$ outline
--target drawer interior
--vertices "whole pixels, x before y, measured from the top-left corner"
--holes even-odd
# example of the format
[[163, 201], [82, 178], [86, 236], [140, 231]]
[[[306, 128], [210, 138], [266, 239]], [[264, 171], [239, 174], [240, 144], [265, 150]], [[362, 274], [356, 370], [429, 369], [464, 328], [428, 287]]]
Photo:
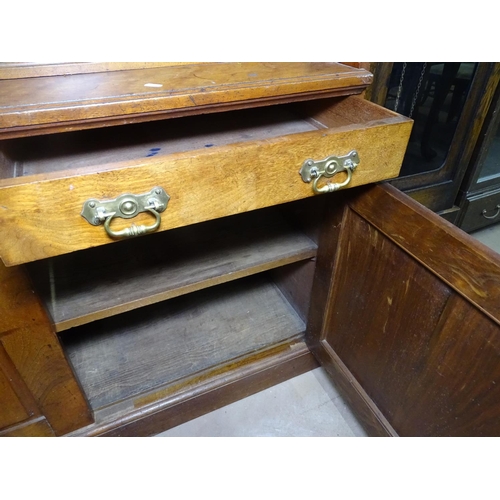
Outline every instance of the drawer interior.
[[357, 97], [350, 96], [218, 113], [144, 123], [23, 138], [2, 141], [0, 152], [0, 179], [35, 176], [39, 177], [52, 172], [81, 174], [95, 172], [97, 167], [101, 171], [121, 162], [147, 163], [149, 158], [226, 146], [231, 144], [260, 141], [327, 128], [360, 127], [383, 122], [400, 121], [400, 116]]
[[210, 379], [231, 366], [246, 366], [254, 356], [264, 357], [276, 347], [304, 341], [317, 249], [317, 233], [315, 225], [324, 206], [324, 198], [312, 198], [148, 236], [27, 264], [26, 268], [59, 334], [62, 345], [93, 410], [112, 414], [151, 394], [175, 394], [200, 379]]

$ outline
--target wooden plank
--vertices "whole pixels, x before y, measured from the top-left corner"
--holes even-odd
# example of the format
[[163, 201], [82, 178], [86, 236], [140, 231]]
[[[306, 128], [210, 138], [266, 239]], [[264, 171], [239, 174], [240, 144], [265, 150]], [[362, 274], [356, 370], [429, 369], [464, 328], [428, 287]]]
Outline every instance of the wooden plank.
[[[319, 234], [318, 253], [311, 297], [311, 305], [306, 335], [306, 341], [309, 347], [322, 366], [328, 371], [340, 393], [350, 406], [368, 434], [374, 436], [396, 436], [396, 432], [356, 378], [350, 371], [324, 337], [330, 329], [327, 318], [331, 316], [333, 310], [337, 308], [353, 310], [356, 302], [350, 303], [339, 295], [336, 299], [332, 296], [337, 286], [336, 271], [342, 271], [340, 260], [342, 254], [341, 250], [346, 244], [351, 232], [348, 221], [349, 212], [347, 206], [350, 192], [345, 191], [340, 193], [337, 202], [330, 200], [323, 221], [321, 230]], [[356, 274], [363, 274], [362, 265], [356, 265]]]
[[[84, 168], [45, 176], [37, 180], [20, 178], [0, 182], [0, 227], [5, 236], [0, 242], [0, 255], [7, 265], [14, 265], [113, 242], [101, 227], [94, 227], [80, 216], [83, 204], [89, 198], [112, 199], [123, 193], [144, 193], [161, 184], [172, 198], [162, 219], [160, 231], [314, 196], [311, 185], [303, 182], [298, 172], [306, 158], [322, 159], [332, 154], [346, 154], [355, 148], [359, 153], [360, 163], [352, 178], [351, 187], [393, 177], [398, 174], [411, 128], [411, 121], [395, 116], [389, 119], [336, 128], [301, 133], [267, 140], [236, 144], [145, 159], [141, 161], [113, 163], [89, 170]], [[135, 221], [140, 224], [151, 224], [151, 216], [141, 214]], [[57, 211], [53, 206], [57, 198]]]
[[[407, 346], [405, 352], [399, 351], [402, 365], [394, 370], [399, 383], [404, 389], [404, 394], [394, 395], [392, 420], [402, 436], [464, 436], [491, 437], [500, 435], [500, 366], [499, 362], [500, 342], [500, 327], [457, 294], [452, 294], [436, 328], [421, 332], [419, 341], [402, 331], [393, 333]], [[399, 368], [406, 362], [407, 366], [404, 372]]]
[[[500, 326], [483, 307], [495, 308], [498, 304], [487, 295], [494, 288], [489, 280], [482, 289], [473, 281], [474, 289], [485, 293], [483, 305], [470, 290], [473, 271], [477, 273], [476, 279], [481, 280], [485, 276], [498, 277], [500, 267], [493, 268], [492, 254], [449, 223], [387, 185], [381, 185], [358, 192], [342, 211], [342, 221], [336, 213], [337, 229], [331, 240], [337, 253], [333, 264], [323, 259], [323, 249], [318, 254], [317, 274], [323, 269], [333, 269], [322, 292], [328, 293], [325, 316], [312, 322], [312, 346], [316, 355], [352, 400], [359, 416], [371, 434], [410, 436], [498, 436], [500, 432], [500, 372], [498, 360], [500, 349]], [[463, 271], [475, 255], [474, 268]], [[311, 297], [314, 305], [316, 288]], [[435, 255], [438, 251], [444, 258]]]
[[44, 417], [37, 417], [26, 422], [8, 428], [4, 430], [0, 431], [0, 437], [53, 437], [56, 435]]
[[36, 415], [41, 415], [33, 396], [19, 374], [15, 366], [3, 347], [1, 340], [2, 334], [0, 334], [0, 399], [1, 403], [0, 412], [0, 429], [26, 420]]
[[315, 267], [315, 259], [284, 266], [276, 267], [271, 274], [276, 285], [287, 300], [291, 304], [302, 319], [307, 323], [310, 303], [311, 292]]
[[56, 331], [62, 331], [72, 327], [222, 283], [315, 256], [317, 246], [305, 236], [291, 227], [272, 208], [180, 229], [112, 246], [108, 246], [37, 262], [28, 266], [29, 272], [42, 299], [53, 320]]
[[456, 291], [474, 304], [487, 315], [500, 323], [500, 255], [440, 217], [414, 202], [390, 185], [374, 187], [369, 196], [362, 196], [351, 203], [352, 208], [373, 225], [383, 231], [385, 235]]
[[9, 79], [29, 78], [93, 73], [109, 71], [120, 71], [124, 70], [152, 68], [168, 66], [175, 66], [195, 63], [183, 62], [84, 62], [44, 63], [26, 62], [4, 62], [0, 64], [0, 80]]
[[73, 132], [6, 141], [4, 147], [7, 158], [4, 162], [10, 162], [10, 169], [17, 176], [26, 176], [91, 167], [95, 169], [107, 164], [130, 161], [144, 161], [144, 158], [218, 147], [242, 142], [261, 141], [287, 135], [316, 130], [317, 128], [300, 117], [289, 107], [275, 107], [270, 108], [243, 110], [227, 113], [180, 118], [175, 120], [139, 124], [123, 127]]
[[361, 92], [371, 81], [371, 75], [367, 70], [353, 68], [335, 63], [214, 63], [140, 69], [113, 72], [32, 78], [21, 80], [0, 80], [0, 132], [14, 131], [24, 133], [37, 127], [54, 127], [59, 129], [64, 122], [74, 128], [83, 122], [100, 123], [121, 117], [147, 119], [153, 113], [165, 114], [184, 109], [197, 109], [243, 102], [254, 102], [333, 91], [348, 93]]
[[303, 334], [305, 327], [303, 322], [272, 284], [265, 280], [265, 276], [259, 275], [178, 298], [114, 318], [98, 322], [65, 333], [63, 340], [66, 351], [93, 408], [99, 408], [151, 390], [156, 387], [177, 381], [229, 361]]
[[23, 421], [29, 418], [29, 412], [26, 410], [7, 375], [4, 371], [2, 366], [0, 366], [0, 399], [1, 403], [0, 420], [0, 430], [6, 427]]
[[334, 277], [335, 289], [329, 300], [332, 304], [327, 314], [321, 339], [339, 358], [398, 434], [402, 432], [395, 417], [405, 399], [408, 385], [418, 375], [422, 353], [428, 345], [428, 336], [437, 326], [451, 293], [449, 289], [431, 273], [355, 213], [349, 211], [343, 225], [343, 239]]
[[96, 423], [75, 432], [70, 436], [150, 436], [171, 428], [289, 379], [316, 368], [318, 364], [303, 341], [292, 340], [226, 364], [192, 378], [177, 386], [157, 390], [138, 398], [134, 398], [125, 409], [123, 404], [107, 408], [96, 412]]
[[[57, 337], [52, 330], [50, 322], [23, 269], [19, 267], [7, 268], [0, 263], [0, 331], [1, 343], [17, 372], [22, 379], [23, 385], [18, 387], [20, 391], [25, 384], [40, 411], [46, 418], [56, 434], [61, 435], [91, 422], [92, 418], [84, 396], [62, 350]], [[28, 398], [22, 397], [25, 404], [29, 403]]]

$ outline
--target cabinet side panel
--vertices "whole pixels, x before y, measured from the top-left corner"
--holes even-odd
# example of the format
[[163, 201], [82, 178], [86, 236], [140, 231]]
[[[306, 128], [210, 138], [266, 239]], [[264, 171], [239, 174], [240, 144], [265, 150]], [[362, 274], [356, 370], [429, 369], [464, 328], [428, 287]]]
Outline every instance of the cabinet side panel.
[[0, 335], [2, 345], [40, 410], [56, 434], [64, 434], [92, 422], [92, 417], [84, 396], [65, 357], [57, 337], [53, 331], [49, 321], [22, 268], [7, 268], [0, 263]]

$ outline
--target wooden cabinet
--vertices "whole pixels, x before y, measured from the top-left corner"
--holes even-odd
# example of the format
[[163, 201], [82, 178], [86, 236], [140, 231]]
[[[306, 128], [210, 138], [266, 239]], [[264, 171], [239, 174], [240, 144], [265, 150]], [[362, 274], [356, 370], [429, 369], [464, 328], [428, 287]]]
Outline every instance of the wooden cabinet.
[[[486, 393], [477, 356], [463, 365], [464, 342], [473, 342], [476, 350], [488, 340], [494, 347], [498, 258], [422, 207], [392, 187], [373, 183], [397, 176], [411, 129], [411, 121], [358, 96], [372, 80], [368, 71], [334, 63], [240, 64], [233, 63], [131, 68], [83, 73], [82, 67], [66, 66], [67, 76], [54, 75], [62, 68], [40, 67], [18, 79], [20, 67], [9, 68], [0, 84], [0, 123], [3, 132], [0, 188], [1, 274], [0, 366], [3, 434], [21, 436], [20, 422], [30, 422], [30, 433], [42, 434], [41, 426], [56, 435], [152, 435], [311, 369], [323, 362], [371, 434], [428, 435], [495, 432], [496, 392]], [[449, 270], [442, 262], [440, 245], [457, 249], [472, 269], [463, 272], [460, 258]], [[464, 391], [439, 392], [440, 382], [467, 384], [468, 372], [449, 374], [464, 365], [478, 374]], [[424, 395], [433, 409], [427, 421], [406, 418]], [[494, 349], [487, 344], [485, 377], [497, 381]], [[476, 321], [490, 324], [488, 331], [472, 338], [467, 329]], [[90, 221], [80, 214], [89, 203], [102, 207]], [[488, 407], [489, 420], [479, 419], [472, 400]], [[458, 325], [454, 311], [478, 310]], [[153, 233], [125, 239], [115, 234], [142, 233], [138, 222]], [[456, 343], [455, 357], [441, 361], [448, 345]], [[159, 188], [170, 196], [161, 208], [155, 197]]]
[[454, 223], [460, 223], [465, 208], [461, 191], [465, 179], [470, 177], [470, 162], [481, 135], [481, 131], [492, 104], [500, 76], [500, 63], [443, 62], [415, 63], [372, 63], [371, 68], [374, 73], [374, 83], [367, 96], [374, 102], [393, 110], [397, 105], [397, 111], [414, 119], [415, 124], [400, 176], [391, 183], [427, 207]]
[[500, 191], [500, 158], [499, 154], [500, 114], [500, 86], [497, 85], [494, 97], [485, 120], [465, 177], [461, 187], [458, 204], [461, 208], [461, 216], [456, 224], [467, 232], [471, 232], [495, 223], [499, 221]]

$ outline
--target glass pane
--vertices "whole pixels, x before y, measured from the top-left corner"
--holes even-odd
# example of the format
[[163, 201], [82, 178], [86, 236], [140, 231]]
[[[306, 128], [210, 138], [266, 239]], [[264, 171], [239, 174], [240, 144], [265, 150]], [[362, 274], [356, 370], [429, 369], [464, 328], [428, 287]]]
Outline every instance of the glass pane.
[[500, 176], [500, 128], [498, 125], [497, 128], [496, 133], [490, 145], [489, 145], [487, 154], [485, 159], [481, 167], [478, 182], [484, 182], [492, 179], [492, 178]]
[[432, 171], [441, 168], [445, 161], [478, 63], [455, 63], [394, 63], [389, 85], [385, 107], [412, 118], [415, 122], [401, 172], [402, 176]]

